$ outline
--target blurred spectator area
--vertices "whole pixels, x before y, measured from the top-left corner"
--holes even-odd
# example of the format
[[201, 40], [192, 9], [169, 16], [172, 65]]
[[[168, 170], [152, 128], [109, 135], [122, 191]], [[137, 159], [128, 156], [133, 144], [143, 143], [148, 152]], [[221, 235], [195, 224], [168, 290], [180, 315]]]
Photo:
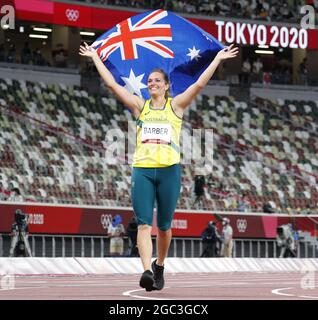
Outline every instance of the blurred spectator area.
[[[308, 74], [307, 62], [306, 58], [298, 65], [293, 68], [291, 54], [291, 49], [285, 49], [283, 53], [278, 53], [271, 56], [264, 56], [254, 54], [255, 47], [244, 47], [243, 52], [242, 66], [238, 75], [234, 75], [225, 63], [222, 70], [219, 68], [213, 77], [213, 80], [223, 80], [225, 79], [231, 83], [235, 83], [231, 78], [237, 78], [237, 81], [243, 86], [248, 86], [253, 83], [276, 84], [285, 84], [316, 85]], [[68, 53], [61, 45], [54, 50], [49, 50], [47, 46], [40, 47], [32, 46], [27, 41], [17, 47], [11, 41], [0, 44], [0, 62], [22, 64], [32, 66], [63, 68], [69, 68], [68, 59]], [[80, 64], [76, 69], [80, 69], [81, 74], [90, 77], [98, 77], [96, 69], [90, 59], [82, 59]]]
[[233, 17], [246, 19], [272, 21], [286, 21], [295, 23], [299, 21], [300, 7], [307, 4], [315, 4], [318, 9], [318, 4], [316, 0], [309, 1], [299, 0], [231, 0], [227, 1], [213, 0], [137, 0], [130, 1], [126, 0], [77, 0], [77, 2], [84, 2], [102, 5], [110, 5], [130, 7], [144, 9], [153, 9], [164, 8], [171, 11], [182, 13], [197, 15], [203, 15], [227, 17], [233, 18]]
[[52, 66], [51, 52], [47, 52], [47, 48], [37, 47], [31, 47], [28, 41], [24, 42], [24, 44], [17, 47], [16, 42], [10, 41], [0, 44], [0, 62], [19, 63], [40, 66]]
[[0, 62], [14, 63], [18, 63], [37, 66], [48, 66], [60, 68], [64, 68], [68, 67], [68, 54], [61, 44], [56, 49], [51, 49], [45, 41], [36, 41], [36, 42], [25, 40], [28, 37], [23, 37], [23, 40], [16, 38], [16, 34], [12, 37], [7, 37], [5, 42], [0, 44]]

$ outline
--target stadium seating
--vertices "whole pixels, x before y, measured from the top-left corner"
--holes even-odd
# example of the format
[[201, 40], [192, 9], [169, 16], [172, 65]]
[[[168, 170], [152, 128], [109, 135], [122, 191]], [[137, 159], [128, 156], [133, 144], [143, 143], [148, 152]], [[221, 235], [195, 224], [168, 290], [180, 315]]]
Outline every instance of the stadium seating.
[[[113, 129], [121, 129], [127, 137], [127, 129], [135, 127], [130, 113], [112, 97], [90, 94], [79, 87], [73, 87], [4, 79], [0, 79], [0, 181], [0, 188], [4, 194], [13, 187], [18, 187], [25, 198], [31, 201], [116, 206], [131, 206], [130, 195], [130, 179], [131, 167], [124, 162], [126, 155], [119, 150], [119, 163], [114, 162], [114, 157], [107, 157], [106, 150], [110, 150], [111, 142], [105, 140], [105, 136]], [[316, 156], [318, 149], [316, 135], [317, 130], [318, 102], [308, 101], [290, 101], [286, 100], [268, 101], [257, 98], [254, 102], [237, 101], [232, 97], [199, 95], [195, 105], [185, 114], [184, 127], [214, 129], [213, 154], [213, 172], [206, 176], [205, 196], [199, 207], [211, 210], [234, 210], [244, 194], [248, 210], [262, 210], [262, 204], [271, 201], [276, 205], [276, 211], [286, 211], [288, 207], [300, 211], [316, 208], [318, 201], [317, 175], [318, 163]], [[194, 205], [193, 184], [195, 172], [194, 167], [186, 163], [183, 167], [183, 186], [178, 207], [184, 209], [200, 208]]]
[[141, 9], [163, 8], [180, 13], [215, 16], [224, 16], [257, 20], [281, 21], [296, 22], [299, 13], [300, 7], [304, 5], [304, 1], [297, 0], [291, 1], [281, 1], [275, 0], [265, 1], [267, 0], [259, 1], [250, 0], [242, 1], [227, 1], [205, 0], [185, 0], [181, 1], [175, 0], [165, 0], [167, 1], [153, 0], [149, 1], [143, 0], [132, 1], [124, 0], [72, 0], [75, 1], [84, 1], [90, 3], [94, 2], [95, 3], [101, 5], [109, 4], [118, 6], [133, 7]]

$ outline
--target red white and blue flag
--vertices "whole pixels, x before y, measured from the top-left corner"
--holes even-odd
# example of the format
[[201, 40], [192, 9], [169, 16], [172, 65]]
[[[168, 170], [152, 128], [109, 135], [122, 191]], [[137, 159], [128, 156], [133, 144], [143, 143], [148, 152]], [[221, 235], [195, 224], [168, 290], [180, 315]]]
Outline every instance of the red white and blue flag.
[[189, 86], [196, 81], [201, 74], [214, 58], [217, 52], [225, 47], [212, 36], [197, 26], [179, 16], [165, 10], [159, 9], [134, 16], [118, 24], [98, 38], [92, 45], [96, 50], [102, 60], [113, 75], [118, 83], [126, 87], [129, 91], [146, 99], [150, 98], [147, 89], [147, 79], [151, 71], [155, 68], [162, 68], [169, 76], [171, 84], [170, 93], [174, 96], [182, 92]]

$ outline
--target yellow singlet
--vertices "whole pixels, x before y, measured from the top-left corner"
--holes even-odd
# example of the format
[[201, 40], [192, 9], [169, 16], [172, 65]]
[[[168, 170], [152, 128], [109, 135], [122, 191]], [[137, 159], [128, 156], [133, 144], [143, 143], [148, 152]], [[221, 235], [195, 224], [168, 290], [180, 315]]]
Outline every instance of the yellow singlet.
[[161, 109], [153, 109], [151, 106], [151, 100], [146, 100], [145, 104], [139, 117], [136, 122], [137, 126], [137, 141], [136, 148], [133, 160], [133, 167], [143, 167], [147, 168], [166, 167], [180, 162], [180, 145], [179, 140], [182, 123], [182, 119], [176, 115], [171, 105], [171, 97], [166, 100], [165, 106]]

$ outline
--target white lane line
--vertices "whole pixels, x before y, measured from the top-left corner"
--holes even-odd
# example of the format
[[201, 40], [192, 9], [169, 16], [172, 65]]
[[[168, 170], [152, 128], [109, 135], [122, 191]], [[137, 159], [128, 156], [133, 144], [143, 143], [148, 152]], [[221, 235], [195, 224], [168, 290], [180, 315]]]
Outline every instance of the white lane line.
[[[203, 288], [207, 287], [212, 289], [221, 288], [230, 288], [234, 286], [242, 286], [242, 288], [246, 288], [243, 286], [247, 286], [251, 285], [247, 282], [243, 282], [227, 284], [221, 283], [203, 284], [197, 283], [199, 282], [194, 282], [191, 284], [186, 284], [182, 283], [182, 285], [178, 285], [180, 284], [180, 282], [176, 282], [174, 287], [177, 288]], [[168, 283], [172, 284], [171, 282]]]
[[[290, 281], [285, 283], [281, 282], [280, 284], [283, 285], [293, 285], [297, 286], [299, 283], [299, 281], [295, 282], [297, 281], [293, 282]], [[277, 282], [263, 282], [260, 284], [265, 285], [277, 285]]]
[[[123, 293], [122, 295], [125, 296], [127, 296], [140, 299], [153, 300], [172, 300], [170, 299], [165, 298], [161, 298], [146, 296], [134, 295], [133, 293], [141, 291], [144, 291], [144, 289], [138, 289], [136, 290], [132, 290], [124, 292]], [[165, 289], [167, 289], [170, 287], [165, 287]]]
[[293, 294], [289, 294], [280, 292], [280, 291], [284, 291], [289, 290], [295, 288], [293, 287], [289, 287], [287, 288], [280, 288], [272, 290], [271, 292], [274, 294], [285, 296], [296, 296]]
[[301, 295], [298, 295], [285, 293], [279, 292], [282, 291], [293, 289], [295, 289], [295, 287], [291, 287], [287, 288], [281, 288], [273, 290], [272, 291], [273, 294], [281, 295], [286, 296], [302, 298], [309, 299], [318, 299], [318, 296]]
[[46, 288], [47, 289], [61, 288], [76, 287], [81, 287], [85, 286], [86, 288], [89, 287], [109, 287], [113, 285], [109, 284], [98, 284], [94, 283], [96, 284], [87, 284], [89, 285], [83, 284], [47, 284], [47, 286], [37, 286], [23, 287], [5, 288], [1, 288], [0, 291], [5, 291], [24, 290], [32, 289], [34, 290]]
[[[122, 293], [123, 296], [127, 296], [140, 299], [155, 300], [171, 300], [173, 299], [161, 298], [146, 296], [134, 295], [133, 293], [137, 292], [144, 291], [144, 289], [136, 289], [138, 290], [133, 290], [127, 291]], [[202, 285], [195, 282], [190, 282], [192, 283], [196, 283], [193, 285], [178, 285], [173, 287], [178, 289], [183, 288], [212, 288], [212, 287], [216, 288], [220, 287], [229, 286], [229, 285], [220, 284], [211, 286], [210, 284], [208, 285]], [[245, 284], [249, 284], [247, 283], [236, 283], [240, 285]], [[169, 289], [171, 287], [165, 287], [165, 289]], [[176, 284], [179, 284], [179, 282], [176, 282]], [[179, 298], [173, 298], [176, 299], [181, 299]]]
[[48, 286], [41, 286], [37, 287], [22, 287], [8, 288], [4, 288], [0, 289], [0, 291], [11, 291], [20, 290], [35, 289], [41, 289], [45, 288], [47, 289], [51, 287]]
[[304, 296], [300, 296], [298, 297], [305, 298], [314, 299], [318, 299], [318, 296], [306, 296], [302, 295]]

